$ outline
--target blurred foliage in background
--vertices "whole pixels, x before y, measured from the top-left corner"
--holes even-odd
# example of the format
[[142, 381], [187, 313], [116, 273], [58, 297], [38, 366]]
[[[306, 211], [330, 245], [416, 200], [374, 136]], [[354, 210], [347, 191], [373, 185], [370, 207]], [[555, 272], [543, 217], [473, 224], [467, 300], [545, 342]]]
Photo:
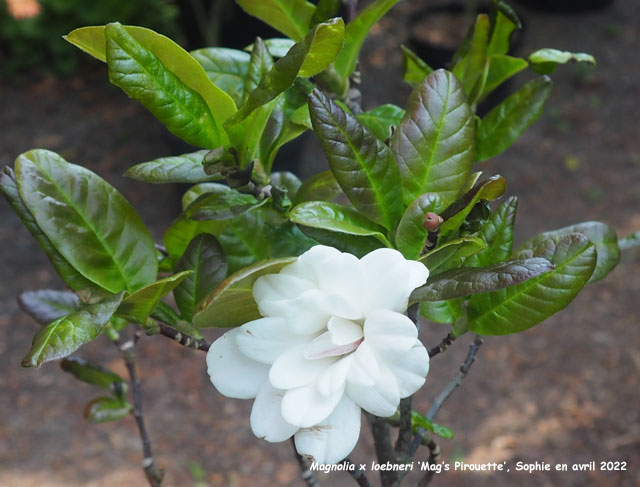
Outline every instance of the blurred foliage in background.
[[0, 75], [10, 77], [26, 70], [33, 70], [49, 72], [58, 75], [70, 74], [76, 66], [78, 59], [78, 51], [61, 37], [80, 25], [99, 25], [114, 21], [147, 27], [169, 36], [176, 36], [178, 8], [170, 0], [137, 0], [133, 1], [113, 0], [101, 0], [94, 2], [87, 2], [83, 0], [7, 0], [0, 0]]

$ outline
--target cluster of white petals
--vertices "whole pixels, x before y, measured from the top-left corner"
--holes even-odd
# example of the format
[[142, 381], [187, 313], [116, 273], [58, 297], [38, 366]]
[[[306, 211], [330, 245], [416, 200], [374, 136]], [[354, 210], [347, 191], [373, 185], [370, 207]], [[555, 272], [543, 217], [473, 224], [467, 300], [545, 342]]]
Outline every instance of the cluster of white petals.
[[396, 250], [379, 248], [360, 259], [327, 246], [315, 246], [278, 273], [262, 276], [254, 283], [253, 294], [262, 318], [229, 331], [213, 343], [207, 355], [208, 372], [215, 387], [226, 396], [244, 399], [255, 398], [250, 419], [254, 434], [271, 442], [280, 442], [294, 436], [297, 451], [321, 463], [337, 463], [351, 452], [359, 437], [362, 409], [380, 417], [388, 417], [396, 412], [400, 399], [413, 394], [424, 384], [429, 365], [428, 353], [418, 338], [416, 326], [404, 313], [412, 290], [425, 283], [429, 272], [422, 263], [407, 260]]

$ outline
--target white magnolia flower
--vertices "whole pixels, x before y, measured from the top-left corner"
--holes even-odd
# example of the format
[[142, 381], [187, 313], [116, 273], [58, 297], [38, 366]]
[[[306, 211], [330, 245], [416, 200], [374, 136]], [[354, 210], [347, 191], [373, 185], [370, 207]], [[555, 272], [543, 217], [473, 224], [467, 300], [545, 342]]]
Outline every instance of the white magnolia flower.
[[294, 436], [297, 451], [321, 463], [337, 463], [351, 452], [359, 438], [361, 408], [379, 417], [388, 417], [396, 412], [400, 399], [411, 395], [423, 385], [429, 366], [428, 352], [418, 339], [416, 326], [405, 314], [411, 290], [425, 283], [429, 273], [422, 263], [407, 260], [395, 249], [378, 249], [360, 259], [327, 246], [315, 246], [276, 274], [262, 276], [254, 283], [253, 294], [262, 318], [229, 331], [213, 343], [207, 355], [208, 372], [215, 387], [226, 396], [244, 399], [255, 398], [250, 419], [254, 434], [271, 442], [280, 442]]

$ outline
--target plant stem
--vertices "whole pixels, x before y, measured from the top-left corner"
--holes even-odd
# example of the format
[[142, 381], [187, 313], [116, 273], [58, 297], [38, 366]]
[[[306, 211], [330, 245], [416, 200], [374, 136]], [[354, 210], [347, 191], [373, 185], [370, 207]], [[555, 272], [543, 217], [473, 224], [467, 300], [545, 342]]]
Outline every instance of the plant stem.
[[456, 340], [457, 336], [450, 332], [441, 342], [440, 344], [428, 350], [429, 357], [431, 358], [440, 353], [444, 351]]
[[182, 333], [170, 326], [162, 322], [158, 321], [158, 323], [160, 330], [160, 334], [173, 340], [181, 345], [195, 350], [208, 351], [211, 345], [211, 343], [203, 339], [198, 339]]
[[[430, 439], [428, 446], [430, 453], [427, 462], [429, 464], [434, 464], [437, 462], [440, 455], [440, 449], [433, 439]], [[418, 481], [417, 487], [425, 487], [432, 481], [435, 476], [436, 472], [435, 470], [428, 470], [419, 482]]]
[[[368, 413], [364, 413], [367, 419], [371, 428], [378, 463], [382, 464], [388, 462], [395, 463], [396, 459], [396, 455], [391, 443], [390, 434], [390, 427], [385, 418], [381, 418]], [[384, 487], [391, 486], [395, 479], [395, 472], [380, 470], [380, 477]]]
[[123, 343], [119, 347], [129, 374], [133, 394], [134, 404], [134, 415], [141, 439], [144, 457], [142, 461], [142, 466], [148, 482], [151, 487], [161, 487], [163, 477], [164, 473], [162, 469], [157, 468], [154, 462], [151, 446], [151, 442], [147, 432], [143, 416], [141, 394], [141, 386], [137, 376], [135, 364], [136, 364], [135, 344], [139, 336], [139, 331], [134, 338]]
[[304, 457], [298, 453], [296, 448], [294, 439], [292, 436], [291, 443], [297, 460], [301, 470], [301, 476], [304, 481], [308, 487], [320, 487], [319, 483], [312, 471], [310, 470], [310, 466], [308, 460]]
[[[352, 470], [348, 468], [348, 472], [353, 479], [357, 482], [360, 487], [372, 487], [371, 484], [363, 470], [362, 471], [359, 467]], [[354, 465], [348, 457], [341, 462], [347, 465], [353, 465], [355, 468], [355, 463]]]

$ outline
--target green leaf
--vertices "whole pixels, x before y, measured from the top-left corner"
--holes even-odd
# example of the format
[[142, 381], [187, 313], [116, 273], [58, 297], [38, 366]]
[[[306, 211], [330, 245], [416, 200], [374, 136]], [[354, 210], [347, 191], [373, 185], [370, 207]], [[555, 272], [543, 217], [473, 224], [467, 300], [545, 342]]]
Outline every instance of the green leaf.
[[459, 299], [455, 300], [433, 301], [427, 301], [420, 303], [420, 314], [426, 319], [434, 323], [447, 324], [455, 323], [462, 313], [461, 304], [464, 299]]
[[[106, 50], [110, 81], [128, 94], [139, 101], [149, 110], [174, 134], [191, 145], [212, 149], [224, 144], [225, 140], [224, 132], [217, 122], [201, 94], [191, 88], [163, 64], [154, 53], [141, 45], [121, 24], [113, 23], [105, 26]], [[202, 70], [201, 66], [196, 63], [197, 67]]]
[[123, 290], [133, 291], [155, 280], [157, 265], [154, 244], [150, 234], [133, 208], [118, 191], [94, 173], [82, 167], [67, 162], [55, 153], [44, 150], [34, 150], [19, 156], [15, 163], [17, 183], [21, 198], [34, 217], [36, 223], [52, 244], [68, 263], [90, 281], [113, 293]]
[[316, 8], [312, 17], [310, 25], [312, 26], [338, 15], [340, 6], [341, 4], [341, 0], [318, 0]]
[[640, 246], [640, 231], [629, 235], [623, 238], [618, 241], [618, 245], [620, 250], [627, 250], [636, 247]]
[[169, 293], [189, 276], [192, 271], [184, 271], [157, 281], [138, 290], [125, 298], [115, 313], [119, 316], [132, 322], [144, 324], [162, 298]]
[[472, 256], [485, 249], [486, 245], [482, 239], [474, 237], [463, 237], [451, 241], [439, 246], [418, 259], [429, 269], [430, 275], [434, 276], [444, 271], [455, 267], [459, 267], [463, 259], [466, 257]]
[[364, 217], [354, 209], [349, 207], [334, 203], [319, 201], [311, 201], [302, 203], [293, 208], [290, 213], [290, 220], [298, 225], [331, 231], [356, 236], [372, 236], [376, 238], [385, 246], [391, 247], [390, 243], [383, 233], [385, 230]]
[[411, 421], [413, 430], [415, 431], [420, 428], [423, 428], [443, 438], [448, 439], [452, 439], [454, 436], [452, 430], [444, 426], [434, 423], [425, 416], [421, 414], [416, 411], [411, 411]]
[[545, 48], [536, 51], [529, 56], [529, 62], [534, 70], [541, 74], [549, 74], [553, 72], [559, 64], [582, 62], [595, 66], [596, 62], [595, 58], [591, 55], [584, 53], [576, 53], [549, 48]]
[[340, 77], [346, 82], [349, 76], [355, 69], [362, 45], [372, 27], [400, 0], [375, 0], [357, 15], [346, 27], [344, 38], [344, 46], [337, 58], [335, 62], [335, 68]]
[[130, 414], [132, 410], [132, 406], [123, 399], [111, 397], [99, 397], [89, 402], [86, 406], [84, 412], [84, 416], [91, 424], [99, 424], [120, 419]]
[[465, 266], [478, 267], [484, 266], [502, 261], [508, 258], [512, 252], [515, 219], [518, 201], [516, 197], [511, 197], [500, 205], [491, 215], [488, 220], [484, 223], [477, 236], [483, 240], [486, 244], [486, 248], [471, 256], [465, 260]]
[[313, 4], [305, 0], [236, 0], [236, 3], [241, 7], [249, 14], [258, 18], [277, 30], [283, 33], [292, 39], [297, 40], [301, 39], [307, 32], [316, 7]]
[[141, 163], [131, 167], [126, 171], [124, 175], [140, 181], [154, 184], [163, 183], [197, 183], [205, 181], [211, 181], [222, 178], [220, 174], [209, 175], [204, 172], [203, 160], [208, 151], [203, 150], [176, 156], [159, 158], [152, 161]]
[[546, 76], [542, 76], [527, 83], [519, 90], [507, 98], [489, 112], [483, 119], [477, 131], [476, 148], [476, 160], [484, 161], [501, 153], [510, 147], [525, 130], [536, 120], [540, 117], [544, 104], [551, 93], [552, 81]]
[[260, 206], [266, 202], [266, 200], [258, 201], [253, 195], [241, 193], [226, 186], [222, 185], [216, 185], [216, 190], [205, 193], [200, 196], [187, 207], [185, 213], [188, 218], [195, 220], [223, 220], [230, 219], [255, 207]]
[[474, 158], [475, 121], [462, 86], [452, 73], [438, 69], [425, 78], [414, 90], [410, 96], [406, 115], [398, 127], [391, 142], [391, 148], [396, 156], [405, 190], [405, 203], [408, 204], [420, 195], [429, 192], [438, 193], [446, 204], [451, 203], [456, 197], [460, 188], [470, 174]]
[[620, 252], [617, 235], [614, 229], [603, 223], [595, 221], [587, 221], [555, 230], [542, 233], [535, 236], [520, 245], [515, 253], [519, 253], [525, 250], [533, 250], [548, 240], [561, 238], [574, 233], [580, 233], [586, 236], [596, 247], [597, 258], [596, 267], [588, 282], [591, 283], [602, 279], [608, 275], [616, 266], [620, 260]]
[[473, 332], [485, 335], [504, 335], [523, 331], [539, 323], [568, 305], [588, 281], [595, 267], [597, 255], [595, 246], [583, 234], [571, 234], [561, 238], [548, 240], [529, 254], [550, 260], [554, 266], [554, 270], [518, 285], [494, 292], [471, 297], [468, 308], [469, 327]]
[[77, 379], [88, 384], [92, 385], [115, 392], [114, 387], [114, 382], [119, 391], [121, 395], [126, 394], [127, 389], [127, 385], [123, 378], [117, 374], [95, 363], [79, 357], [69, 357], [62, 360], [60, 364], [62, 370], [71, 374]]
[[231, 275], [224, 281], [199, 305], [193, 321], [194, 325], [200, 328], [213, 326], [218, 327], [233, 327], [238, 326], [261, 317], [252, 294], [253, 283], [262, 275], [278, 273], [287, 265], [295, 261], [295, 258], [282, 258], [284, 259], [267, 260], [241, 270]]
[[405, 115], [405, 110], [392, 104], [385, 104], [357, 115], [356, 118], [371, 132], [380, 140], [384, 141], [392, 135], [391, 131], [391, 127], [396, 127]]
[[294, 198], [302, 184], [300, 180], [294, 173], [287, 171], [277, 171], [272, 173], [271, 174], [271, 183], [273, 186], [286, 188], [289, 197]]
[[502, 176], [496, 175], [475, 184], [471, 191], [467, 192], [463, 197], [453, 203], [443, 212], [441, 216], [445, 220], [440, 227], [440, 232], [441, 238], [454, 233], [458, 230], [476, 204], [482, 200], [491, 201], [496, 199], [503, 195], [506, 189], [506, 181]]
[[483, 84], [482, 78], [487, 61], [487, 50], [489, 39], [490, 23], [488, 14], [480, 14], [477, 17], [468, 51], [454, 66], [452, 70], [453, 74], [461, 81], [467, 95], [472, 103], [476, 101], [476, 97], [472, 96], [473, 91], [477, 91], [476, 84]]
[[304, 181], [297, 192], [293, 201], [294, 205], [298, 204], [305, 201], [313, 201], [317, 200], [324, 201], [331, 201], [341, 194], [342, 190], [335, 177], [331, 171], [325, 171], [315, 175]]
[[163, 238], [163, 242], [170, 257], [174, 262], [182, 256], [191, 240], [199, 234], [208, 234], [216, 236], [220, 235], [224, 230], [226, 223], [225, 221], [213, 221], [215, 220], [199, 221], [191, 220], [181, 214], [173, 223], [166, 232]]
[[57, 319], [41, 329], [35, 336], [30, 350], [22, 362], [22, 367], [38, 367], [46, 362], [65, 357], [71, 354], [83, 345], [95, 339], [100, 333], [122, 301], [124, 291], [97, 303], [87, 305], [66, 316]]
[[[507, 5], [499, 1], [500, 5], [492, 13], [491, 36], [487, 48], [487, 56], [506, 55], [510, 48], [510, 42], [512, 34], [515, 30], [521, 28], [521, 24], [514, 11]], [[508, 10], [504, 10], [505, 6]]]
[[50, 261], [58, 273], [68, 286], [74, 290], [80, 290], [94, 284], [87, 279], [71, 265], [55, 247], [49, 239], [43, 232], [37, 224], [33, 215], [25, 205], [19, 193], [14, 171], [9, 167], [5, 167], [0, 174], [0, 189], [16, 214], [27, 228], [44, 251]]
[[295, 44], [287, 54], [276, 62], [268, 73], [262, 79], [256, 89], [251, 92], [245, 104], [240, 109], [229, 121], [229, 125], [240, 122], [257, 108], [269, 102], [292, 86], [298, 76], [307, 77], [314, 76], [326, 68], [335, 58], [342, 46], [344, 35], [344, 22], [340, 18], [324, 23], [318, 24], [299, 42]]
[[521, 71], [528, 67], [528, 63], [525, 59], [503, 55], [494, 55], [489, 58], [489, 68], [487, 78], [481, 95], [479, 101], [483, 100], [500, 85]]
[[203, 234], [198, 236], [191, 241], [184, 254], [176, 264], [175, 271], [192, 271], [173, 291], [176, 303], [184, 319], [191, 320], [197, 304], [214, 290], [227, 275], [227, 265], [223, 251], [218, 241], [214, 236]]
[[279, 95], [269, 102], [259, 106], [254, 110], [245, 118], [236, 123], [229, 122], [226, 126], [226, 129], [232, 144], [236, 148], [241, 167], [245, 167], [255, 160], [262, 160], [260, 152], [260, 145], [267, 125], [273, 112], [276, 108], [280, 97], [283, 95]]
[[437, 301], [461, 298], [472, 294], [485, 293], [511, 287], [545, 273], [553, 269], [553, 265], [546, 258], [530, 258], [503, 262], [482, 268], [471, 268], [465, 267], [452, 269], [429, 278], [426, 284], [414, 290], [410, 297], [409, 302], [426, 301]]
[[[202, 97], [216, 120], [219, 129], [223, 122], [237, 110], [233, 99], [209, 80], [204, 70], [196, 60], [172, 40], [149, 29], [135, 26], [125, 26], [126, 31], [145, 49], [153, 53], [167, 70], [171, 71], [182, 83]], [[106, 49], [105, 26], [92, 26], [76, 29], [63, 38], [69, 42], [102, 61], [107, 62]]]
[[437, 193], [426, 193], [416, 198], [406, 209], [398, 225], [396, 232], [396, 244], [398, 249], [407, 259], [416, 260], [419, 256], [426, 243], [427, 231], [423, 224], [425, 214], [428, 212], [441, 213], [445, 206], [443, 199]]
[[402, 187], [399, 172], [393, 155], [389, 148], [371, 133], [351, 115], [319, 91], [315, 89], [309, 99], [311, 118], [315, 132], [319, 139], [332, 171], [347, 197], [358, 211], [371, 220], [391, 230], [396, 226], [402, 214]]
[[79, 308], [79, 301], [77, 295], [71, 292], [46, 289], [41, 289], [34, 291], [25, 291], [20, 293], [17, 300], [21, 309], [32, 317], [39, 323], [44, 325], [61, 317], [71, 313]]
[[403, 80], [414, 87], [421, 82], [434, 70], [415, 53], [405, 46], [401, 45], [402, 54], [402, 58]]
[[215, 47], [209, 47], [189, 52], [191, 56], [197, 60], [203, 68], [209, 79], [212, 83], [230, 96], [237, 105], [241, 103], [243, 94], [245, 80], [247, 76], [250, 59], [250, 55], [246, 52], [234, 49]]
[[160, 301], [155, 308], [151, 314], [151, 317], [158, 320], [168, 324], [173, 327], [177, 327], [180, 320], [180, 317], [173, 308], [164, 302]]
[[232, 219], [228, 220], [224, 230], [218, 237], [228, 263], [229, 272], [235, 272], [240, 269], [270, 257], [270, 243], [267, 235], [265, 214], [260, 207], [241, 214]]
[[[264, 39], [263, 41], [267, 48], [270, 55], [276, 58], [280, 58], [285, 56], [287, 52], [291, 49], [295, 43], [294, 39], [284, 38], [271, 38], [269, 39]], [[244, 48], [244, 50], [250, 52], [253, 50], [254, 44], [250, 44]]]

